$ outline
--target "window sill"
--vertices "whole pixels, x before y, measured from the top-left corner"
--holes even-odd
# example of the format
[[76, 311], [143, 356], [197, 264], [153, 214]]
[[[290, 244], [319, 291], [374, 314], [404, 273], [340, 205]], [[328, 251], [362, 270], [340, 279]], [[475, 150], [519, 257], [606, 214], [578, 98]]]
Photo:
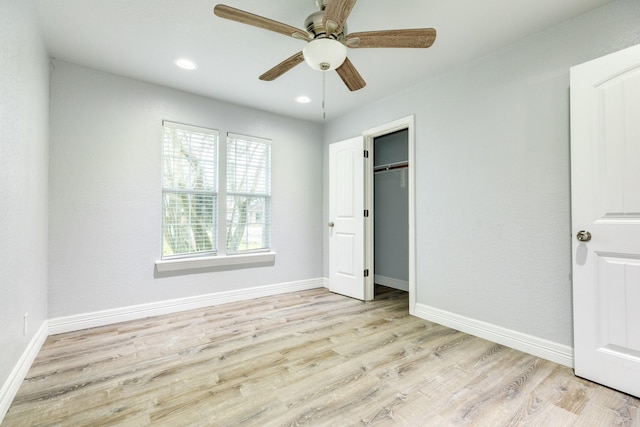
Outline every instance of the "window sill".
[[227, 270], [237, 268], [247, 268], [272, 265], [275, 263], [275, 258], [276, 252], [262, 252], [247, 254], [216, 256], [182, 259], [162, 260], [155, 261], [156, 272], [170, 272], [188, 270], [208, 269], [209, 270]]

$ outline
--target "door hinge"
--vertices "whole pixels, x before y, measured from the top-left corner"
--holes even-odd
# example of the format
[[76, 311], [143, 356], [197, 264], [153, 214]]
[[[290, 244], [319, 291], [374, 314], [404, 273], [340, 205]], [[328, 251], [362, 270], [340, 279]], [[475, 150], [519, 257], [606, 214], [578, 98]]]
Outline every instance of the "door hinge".
[[364, 217], [369, 217], [369, 211], [370, 210], [366, 209], [364, 211]]
[[364, 277], [368, 277], [369, 275], [369, 269], [365, 269], [364, 272]]
[[369, 152], [368, 150], [364, 150], [364, 158], [369, 158]]

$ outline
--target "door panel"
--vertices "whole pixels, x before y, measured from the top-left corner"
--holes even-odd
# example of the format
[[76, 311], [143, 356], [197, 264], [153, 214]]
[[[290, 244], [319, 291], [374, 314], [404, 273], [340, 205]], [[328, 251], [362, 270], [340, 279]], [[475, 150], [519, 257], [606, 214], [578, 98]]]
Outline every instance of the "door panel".
[[336, 143], [330, 145], [329, 154], [330, 193], [329, 198], [329, 219], [330, 223], [329, 234], [329, 289], [334, 292], [362, 300], [365, 300], [365, 289], [364, 270], [365, 266], [364, 253], [364, 141], [362, 136], [345, 141]]
[[598, 269], [600, 276], [597, 281], [599, 294], [597, 311], [600, 318], [600, 322], [607, 327], [602, 329], [598, 342], [600, 346], [623, 353], [627, 352], [631, 355], [640, 355], [640, 329], [640, 311], [637, 307], [640, 287], [640, 259], [625, 257], [619, 254], [598, 254]]
[[354, 252], [356, 251], [355, 242], [357, 238], [353, 233], [336, 233], [335, 237], [336, 241], [335, 248], [336, 246], [336, 273], [343, 276], [347, 276], [354, 279], [357, 276], [358, 272], [353, 270], [358, 267], [354, 261]]
[[600, 106], [596, 119], [600, 125], [601, 133], [594, 138], [598, 155], [595, 160], [598, 174], [601, 178], [599, 191], [602, 213], [601, 218], [622, 218], [631, 216], [637, 220], [640, 216], [640, 192], [637, 187], [640, 180], [640, 144], [636, 143], [640, 138], [640, 119], [637, 115], [640, 104], [640, 72], [635, 70], [620, 75], [594, 88], [600, 98], [597, 102]]
[[[574, 361], [576, 374], [630, 394], [640, 395], [640, 266], [640, 45], [575, 67], [571, 71], [571, 123], [573, 268], [574, 324]], [[589, 231], [591, 239], [578, 240], [577, 235], [580, 230]]]

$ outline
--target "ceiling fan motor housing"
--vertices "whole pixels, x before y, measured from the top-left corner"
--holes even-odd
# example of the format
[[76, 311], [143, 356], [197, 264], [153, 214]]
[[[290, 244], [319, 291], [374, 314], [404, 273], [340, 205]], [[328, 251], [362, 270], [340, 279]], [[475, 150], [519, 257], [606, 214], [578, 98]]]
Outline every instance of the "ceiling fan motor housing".
[[329, 38], [340, 41], [340, 42], [344, 42], [347, 32], [347, 26], [345, 22], [344, 26], [339, 34], [328, 34], [323, 22], [324, 14], [324, 10], [320, 10], [309, 15], [305, 21], [305, 29], [309, 32], [313, 39], [324, 38]]

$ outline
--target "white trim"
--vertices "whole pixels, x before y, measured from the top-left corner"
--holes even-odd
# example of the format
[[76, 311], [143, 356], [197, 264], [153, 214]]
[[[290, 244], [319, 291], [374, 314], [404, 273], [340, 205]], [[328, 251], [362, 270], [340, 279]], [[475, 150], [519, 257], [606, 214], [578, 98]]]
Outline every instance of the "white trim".
[[409, 290], [409, 282], [407, 281], [379, 275], [374, 275], [374, 282], [377, 284], [408, 292]]
[[[373, 138], [405, 129], [408, 129], [408, 160], [409, 164], [408, 173], [408, 234], [409, 280], [408, 284], [409, 300], [409, 313], [415, 315], [417, 295], [416, 248], [416, 181], [415, 126], [415, 116], [411, 115], [380, 126], [364, 131], [365, 145], [369, 140], [372, 145]], [[373, 220], [371, 220], [371, 225], [367, 227], [365, 239], [373, 246]], [[370, 200], [373, 200], [373, 185], [370, 185], [366, 190], [371, 192], [369, 195]], [[373, 267], [373, 261], [371, 261], [370, 276], [375, 275]], [[373, 283], [370, 291], [373, 296]], [[372, 216], [375, 214], [371, 205]], [[369, 178], [373, 181], [373, 175]]]
[[557, 343], [488, 323], [469, 318], [422, 304], [417, 303], [415, 316], [485, 339], [543, 358], [568, 367], [573, 368], [573, 347]]
[[227, 132], [227, 138], [245, 141], [250, 142], [257, 142], [269, 145], [271, 146], [272, 142], [272, 140], [270, 139], [252, 136], [244, 134], [242, 134], [231, 132]]
[[167, 120], [163, 120], [161, 126], [175, 129], [179, 129], [184, 131], [202, 133], [209, 135], [213, 135], [219, 138], [219, 131], [215, 129], [208, 128], [180, 123]]
[[51, 335], [122, 322], [206, 307], [232, 302], [248, 300], [268, 296], [323, 287], [324, 283], [323, 278], [306, 280], [228, 291], [138, 305], [75, 315], [55, 318], [49, 320], [49, 335]]
[[48, 323], [46, 320], [38, 330], [25, 350], [7, 379], [0, 390], [0, 425], [10, 407], [31, 366], [47, 337], [48, 327]]
[[373, 168], [374, 146], [374, 137], [365, 134], [363, 138], [364, 147], [367, 152], [370, 153], [365, 161], [364, 172], [364, 185], [363, 189], [364, 207], [369, 213], [364, 219], [365, 228], [364, 231], [364, 267], [369, 273], [364, 277], [365, 295], [365, 300], [372, 300], [375, 298], [374, 285], [374, 262], [375, 258], [374, 253], [375, 239], [374, 226], [375, 222], [374, 199], [374, 175]]
[[225, 267], [236, 266], [251, 267], [252, 265], [259, 266], [266, 264], [273, 264], [275, 261], [276, 252], [260, 252], [245, 254], [229, 255], [189, 258], [184, 258], [161, 260], [156, 260], [155, 264], [157, 272], [165, 272], [187, 270]]

